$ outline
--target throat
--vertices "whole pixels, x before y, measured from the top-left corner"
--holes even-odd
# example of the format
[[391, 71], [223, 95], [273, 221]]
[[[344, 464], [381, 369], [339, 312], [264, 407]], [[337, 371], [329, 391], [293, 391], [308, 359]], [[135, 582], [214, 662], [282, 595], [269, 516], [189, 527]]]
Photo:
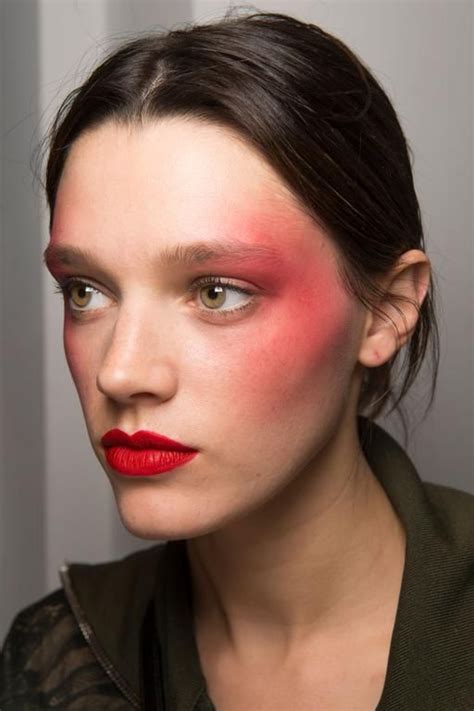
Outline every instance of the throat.
[[187, 541], [190, 565], [195, 623], [211, 638], [213, 645], [234, 650], [238, 658], [245, 658], [250, 648], [257, 654], [281, 662], [292, 657], [294, 652], [308, 639], [330, 630], [351, 629], [354, 620], [369, 621], [381, 616], [398, 602], [405, 561], [406, 536], [405, 531], [382, 487], [374, 477], [355, 507], [361, 512], [357, 522], [339, 504], [327, 509], [324, 516], [324, 526], [314, 526], [312, 520], [308, 519], [281, 538], [254, 545], [250, 551], [237, 551], [224, 545], [217, 539], [194, 539]]

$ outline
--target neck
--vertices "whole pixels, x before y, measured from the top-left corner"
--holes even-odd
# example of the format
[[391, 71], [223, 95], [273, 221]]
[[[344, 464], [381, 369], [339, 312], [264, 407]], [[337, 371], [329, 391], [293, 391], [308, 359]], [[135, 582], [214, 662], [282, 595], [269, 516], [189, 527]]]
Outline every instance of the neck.
[[321, 632], [345, 629], [354, 619], [363, 620], [379, 614], [382, 618], [398, 596], [404, 564], [405, 532], [384, 491], [369, 466], [360, 448], [355, 417], [353, 427], [340, 430], [314, 462], [277, 496], [254, 512], [220, 530], [187, 541], [193, 589], [193, 603], [196, 628], [205, 629], [215, 642], [236, 650], [258, 645], [260, 640], [285, 654]]

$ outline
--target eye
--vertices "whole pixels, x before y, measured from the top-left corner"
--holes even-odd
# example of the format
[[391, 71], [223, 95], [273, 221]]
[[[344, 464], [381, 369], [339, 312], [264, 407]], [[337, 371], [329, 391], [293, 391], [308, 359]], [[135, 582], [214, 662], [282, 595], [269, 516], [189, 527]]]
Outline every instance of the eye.
[[[247, 308], [255, 302], [255, 296], [250, 290], [237, 286], [231, 282], [222, 278], [209, 276], [210, 277], [204, 277], [196, 281], [191, 289], [199, 294], [199, 301], [203, 304], [205, 308], [198, 306], [200, 310], [210, 313], [215, 312], [217, 315], [225, 317]], [[225, 304], [226, 308], [222, 308]]]
[[94, 296], [97, 302], [97, 297], [103, 297], [103, 299], [108, 299], [101, 291], [87, 282], [76, 279], [69, 279], [62, 283], [56, 281], [56, 287], [55, 291], [63, 294], [65, 301], [71, 310], [75, 312], [86, 312], [96, 310], [104, 307], [106, 303], [100, 303], [100, 298], [98, 304], [94, 302]]
[[[199, 294], [199, 303], [197, 307], [201, 312], [214, 318], [224, 318], [229, 317], [255, 304], [256, 296], [252, 291], [236, 285], [232, 282], [219, 277], [207, 276], [197, 280], [189, 289], [194, 295]], [[94, 311], [105, 307], [109, 299], [102, 291], [85, 280], [75, 278], [56, 282], [56, 292], [62, 293], [67, 306], [76, 316]]]

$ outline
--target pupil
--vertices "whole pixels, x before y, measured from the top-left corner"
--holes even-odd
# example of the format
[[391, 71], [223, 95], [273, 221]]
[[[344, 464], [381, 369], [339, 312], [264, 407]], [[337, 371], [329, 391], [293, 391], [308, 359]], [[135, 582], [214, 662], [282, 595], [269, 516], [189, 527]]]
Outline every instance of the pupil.
[[210, 288], [211, 292], [211, 296], [210, 298], [214, 300], [218, 298], [219, 293], [222, 291], [220, 287], [216, 286], [213, 286]]

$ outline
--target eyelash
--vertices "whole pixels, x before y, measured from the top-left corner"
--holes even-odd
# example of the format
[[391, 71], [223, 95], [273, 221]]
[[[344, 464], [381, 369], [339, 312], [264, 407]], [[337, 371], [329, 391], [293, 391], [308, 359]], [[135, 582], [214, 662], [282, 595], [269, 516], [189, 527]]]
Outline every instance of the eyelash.
[[[190, 293], [195, 293], [205, 286], [221, 286], [246, 295], [255, 296], [254, 292], [244, 288], [237, 286], [227, 279], [209, 275], [198, 279], [186, 290]], [[104, 293], [92, 284], [83, 279], [73, 278], [68, 278], [63, 281], [55, 280], [55, 285], [54, 292], [62, 294], [65, 300], [71, 296], [71, 291], [74, 286], [80, 285], [89, 287], [95, 291], [100, 293]], [[203, 307], [199, 309], [207, 313], [218, 314], [218, 318], [227, 318], [233, 315], [237, 312], [245, 310], [254, 304], [255, 300], [251, 299], [244, 305], [225, 310], [209, 309]], [[75, 314], [88, 313], [88, 311], [75, 308], [70, 308]]]

